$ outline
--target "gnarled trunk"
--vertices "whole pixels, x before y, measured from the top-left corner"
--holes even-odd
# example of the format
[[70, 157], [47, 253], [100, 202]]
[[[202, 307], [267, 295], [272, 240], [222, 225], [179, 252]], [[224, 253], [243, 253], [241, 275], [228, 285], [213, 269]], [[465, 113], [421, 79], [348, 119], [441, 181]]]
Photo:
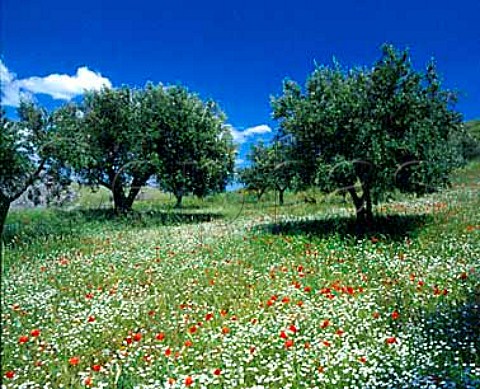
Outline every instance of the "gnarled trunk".
[[4, 247], [3, 234], [7, 216], [11, 204], [10, 199], [6, 198], [2, 195], [0, 195], [0, 259], [1, 263], [0, 267], [3, 267], [3, 261]]
[[11, 203], [9, 199], [1, 197], [3, 198], [0, 198], [0, 241], [4, 242], [3, 241], [3, 233], [6, 221], [6, 220], [10, 206]]
[[175, 190], [174, 195], [176, 199], [175, 209], [176, 208], [181, 208], [182, 206], [183, 192], [181, 189], [180, 191], [176, 191]]
[[279, 205], [282, 206], [284, 205], [284, 193], [286, 189], [286, 188], [277, 187], [277, 188], [279, 195]]
[[372, 203], [370, 189], [368, 185], [362, 185], [363, 193], [361, 197], [357, 194], [354, 188], [349, 188], [348, 191], [352, 198], [356, 211], [356, 219], [357, 231], [363, 231], [367, 227], [371, 227], [373, 224], [373, 218]]
[[124, 188], [119, 185], [115, 185], [112, 189], [114, 205], [114, 210], [116, 214], [124, 214], [130, 212], [132, 207], [133, 201], [129, 201], [129, 200], [125, 194], [123, 189]]

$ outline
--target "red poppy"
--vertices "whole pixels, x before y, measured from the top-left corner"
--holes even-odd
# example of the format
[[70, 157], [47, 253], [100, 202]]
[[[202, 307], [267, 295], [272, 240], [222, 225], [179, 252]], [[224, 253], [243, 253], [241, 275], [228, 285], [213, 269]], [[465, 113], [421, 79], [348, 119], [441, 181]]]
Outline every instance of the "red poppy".
[[289, 338], [288, 337], [285, 331], [281, 331], [280, 334], [280, 338], [285, 339]]
[[268, 300], [267, 303], [268, 306], [272, 306], [274, 303], [274, 301], [270, 300]]
[[344, 332], [342, 329], [338, 329], [336, 332], [336, 335], [341, 336], [345, 333]]
[[186, 377], [184, 382], [185, 386], [191, 386], [193, 384], [193, 380], [191, 376], [188, 376]]
[[69, 360], [70, 365], [74, 366], [78, 365], [78, 364], [80, 361], [79, 357], [75, 356], [73, 358], [72, 356]]
[[41, 332], [39, 329], [33, 329], [31, 332], [31, 336], [33, 337], [37, 337], [40, 336]]
[[397, 341], [395, 337], [389, 337], [385, 340], [387, 344], [392, 344], [397, 343]]
[[227, 310], [222, 309], [220, 312], [221, 316], [224, 317], [226, 316], [228, 312], [227, 311]]
[[166, 357], [169, 357], [170, 356], [172, 352], [170, 348], [167, 348], [164, 353]]
[[19, 343], [22, 344], [27, 343], [29, 341], [29, 337], [27, 336], [20, 336], [19, 339]]
[[92, 366], [92, 370], [96, 372], [99, 372], [101, 370], [101, 366], [97, 364], [96, 364]]
[[327, 341], [324, 341], [322, 342], [325, 347], [330, 347], [331, 345], [331, 343]]
[[127, 336], [129, 337], [125, 337], [127, 338], [125, 339], [127, 344], [130, 345], [133, 341], [132, 337], [131, 336]]
[[324, 320], [320, 327], [323, 329], [328, 327], [330, 325], [330, 321], [328, 320]]
[[88, 322], [90, 323], [95, 322], [96, 319], [95, 316], [89, 316], [88, 318]]
[[285, 343], [285, 347], [288, 348], [292, 347], [294, 345], [294, 341], [290, 339], [291, 340], [287, 340]]
[[164, 340], [165, 336], [165, 335], [162, 331], [160, 334], [159, 332], [156, 336], [156, 339], [160, 341]]
[[305, 292], [307, 293], [311, 292], [312, 288], [310, 286], [306, 286], [304, 289]]
[[250, 354], [253, 354], [255, 351], [255, 347], [253, 346], [251, 346], [249, 350]]
[[194, 343], [190, 340], [186, 340], [184, 344], [186, 348], [187, 347], [191, 347], [193, 344]]
[[391, 317], [393, 320], [397, 320], [399, 318], [400, 314], [399, 315], [398, 311], [394, 310], [391, 315]]
[[155, 315], [155, 311], [154, 310], [150, 310], [148, 313], [149, 316], [154, 316]]
[[85, 298], [87, 299], [91, 299], [95, 296], [91, 293], [89, 293], [85, 295]]
[[307, 341], [304, 345], [305, 349], [310, 349], [311, 348], [311, 344], [308, 342]]
[[197, 330], [197, 328], [194, 324], [193, 326], [189, 328], [189, 332], [192, 334], [194, 334]]
[[214, 375], [219, 376], [221, 373], [221, 369], [217, 368], [218, 369], [215, 369], [213, 373]]
[[89, 387], [90, 386], [93, 384], [93, 381], [91, 377], [87, 377], [84, 381], [85, 386]]
[[359, 362], [364, 363], [366, 363], [367, 360], [366, 357], [363, 356], [359, 358]]
[[227, 327], [223, 327], [222, 329], [222, 333], [224, 334], [228, 334], [230, 331], [231, 330]]
[[297, 332], [297, 328], [293, 325], [290, 325], [288, 329], [292, 332], [295, 333]]
[[207, 321], [212, 320], [213, 318], [213, 314], [211, 313], [207, 313], [205, 319]]
[[380, 313], [379, 312], [375, 312], [372, 314], [373, 318], [378, 319], [380, 317]]
[[141, 341], [142, 337], [142, 335], [139, 331], [138, 333], [135, 333], [133, 337], [133, 341], [134, 340], [138, 342]]
[[13, 379], [15, 375], [15, 372], [11, 370], [9, 372], [8, 370], [5, 374], [5, 377], [9, 379]]
[[303, 301], [299, 300], [296, 304], [298, 307], [302, 307], [303, 305]]
[[282, 300], [282, 303], [286, 304], [290, 302], [290, 298], [286, 296], [286, 298], [285, 296]]

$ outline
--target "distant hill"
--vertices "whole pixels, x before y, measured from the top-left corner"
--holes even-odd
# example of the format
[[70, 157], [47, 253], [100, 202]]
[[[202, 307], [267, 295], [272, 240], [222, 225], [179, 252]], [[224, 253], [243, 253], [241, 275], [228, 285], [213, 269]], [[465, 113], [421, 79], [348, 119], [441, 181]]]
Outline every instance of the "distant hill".
[[466, 128], [469, 132], [476, 140], [480, 141], [480, 119], [476, 119], [478, 120], [472, 120], [464, 123]]
[[467, 135], [462, 140], [464, 151], [464, 156], [469, 160], [480, 159], [480, 119], [472, 120], [464, 123], [465, 127], [467, 131]]

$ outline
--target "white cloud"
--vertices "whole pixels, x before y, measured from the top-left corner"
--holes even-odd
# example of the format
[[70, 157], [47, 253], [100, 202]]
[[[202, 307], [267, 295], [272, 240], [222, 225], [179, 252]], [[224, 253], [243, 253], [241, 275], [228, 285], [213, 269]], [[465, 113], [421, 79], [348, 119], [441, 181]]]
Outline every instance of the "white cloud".
[[264, 134], [273, 132], [272, 131], [272, 129], [267, 125], [264, 124], [252, 127], [251, 127], [244, 130], [238, 130], [233, 127], [229, 127], [233, 137], [233, 140], [237, 143], [244, 143], [247, 139], [256, 135]]
[[1, 101], [3, 105], [18, 106], [21, 97], [27, 96], [31, 94], [46, 94], [55, 99], [69, 100], [79, 95], [83, 94], [85, 90], [98, 90], [104, 86], [111, 88], [112, 86], [110, 80], [91, 70], [86, 67], [82, 67], [78, 68], [76, 74], [72, 76], [64, 74], [53, 74], [43, 77], [36, 76], [23, 79], [17, 79], [15, 74], [9, 70], [0, 59], [0, 72], [2, 87], [2, 92]]
[[18, 106], [20, 100], [21, 94], [20, 88], [16, 80], [16, 75], [8, 70], [8, 69], [0, 59], [0, 74], [1, 96], [1, 104], [8, 106]]

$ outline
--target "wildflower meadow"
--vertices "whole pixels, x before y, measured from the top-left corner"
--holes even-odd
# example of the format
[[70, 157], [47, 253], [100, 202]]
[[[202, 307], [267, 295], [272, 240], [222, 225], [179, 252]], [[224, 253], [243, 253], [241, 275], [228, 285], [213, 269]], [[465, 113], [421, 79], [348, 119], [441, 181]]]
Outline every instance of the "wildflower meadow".
[[188, 203], [172, 222], [158, 216], [169, 213], [151, 202], [138, 202], [138, 218], [91, 218], [92, 209], [54, 210], [21, 210], [12, 212], [8, 220], [2, 272], [2, 388], [429, 388], [478, 388], [480, 384], [479, 334], [480, 312], [480, 186], [478, 162], [459, 172], [451, 189], [421, 198], [406, 197], [377, 206], [375, 227], [359, 237], [351, 229], [355, 209], [333, 197], [317, 204], [305, 204], [297, 195], [288, 195], [285, 207], [277, 207], [273, 196], [255, 204], [239, 194], [221, 194], [209, 202]]

